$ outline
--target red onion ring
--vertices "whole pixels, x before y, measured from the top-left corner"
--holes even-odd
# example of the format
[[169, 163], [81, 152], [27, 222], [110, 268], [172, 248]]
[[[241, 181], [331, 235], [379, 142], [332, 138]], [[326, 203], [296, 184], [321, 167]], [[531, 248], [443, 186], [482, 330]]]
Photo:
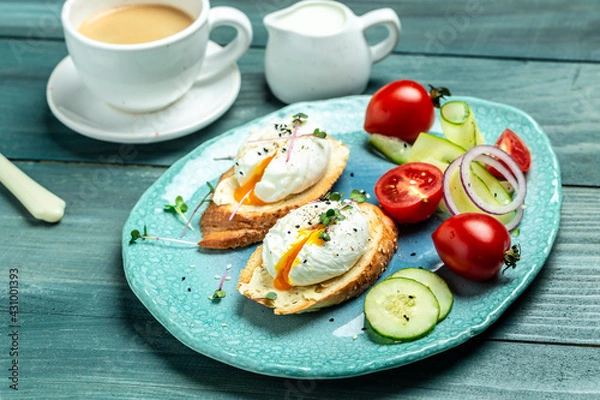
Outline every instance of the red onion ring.
[[[499, 215], [507, 214], [520, 208], [524, 203], [526, 192], [526, 181], [522, 172], [512, 157], [498, 147], [487, 145], [479, 145], [472, 148], [463, 155], [460, 165], [460, 175], [462, 183], [466, 193], [473, 203], [483, 211], [490, 214]], [[490, 162], [513, 186], [517, 194], [513, 201], [507, 205], [495, 205], [487, 203], [477, 194], [470, 183], [471, 177], [471, 173], [470, 164], [478, 159], [486, 163], [490, 160], [486, 157], [488, 154], [504, 162], [508, 169], [495, 160]]]
[[[497, 147], [480, 145], [473, 148], [466, 153], [451, 162], [444, 172], [443, 187], [443, 194], [445, 203], [452, 216], [461, 213], [452, 197], [450, 185], [451, 176], [457, 168], [461, 168], [461, 182], [469, 199], [482, 211], [490, 214], [501, 215], [516, 211], [515, 216], [504, 225], [509, 232], [520, 224], [524, 214], [524, 200], [526, 193], [526, 183], [524, 175], [511, 157]], [[511, 209], [505, 213], [497, 213], [498, 206], [487, 204], [476, 194], [469, 183], [471, 178], [470, 162], [481, 162], [495, 168], [509, 183], [514, 188], [517, 193], [517, 197], [506, 207]], [[500, 159], [505, 162], [509, 159], [507, 163], [508, 167], [497, 159], [486, 153], [496, 156], [501, 152]], [[494, 213], [486, 210], [492, 208]], [[513, 170], [518, 172], [515, 174], [512, 173]], [[470, 153], [468, 158], [465, 156]]]
[[525, 208], [521, 207], [516, 210], [516, 213], [514, 217], [508, 222], [504, 225], [509, 232], [516, 228], [520, 223], [523, 217], [524, 213], [524, 209]]

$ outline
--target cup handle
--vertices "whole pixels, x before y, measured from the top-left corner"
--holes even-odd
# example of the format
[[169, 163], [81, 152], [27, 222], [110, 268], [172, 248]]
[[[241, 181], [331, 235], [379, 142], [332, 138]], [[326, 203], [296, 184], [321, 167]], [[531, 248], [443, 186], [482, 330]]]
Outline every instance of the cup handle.
[[219, 26], [230, 26], [237, 30], [237, 36], [223, 48], [211, 54], [207, 54], [204, 60], [200, 76], [196, 79], [199, 81], [213, 76], [225, 68], [236, 62], [249, 48], [252, 40], [253, 33], [251, 23], [247, 16], [242, 12], [236, 8], [225, 6], [210, 8], [208, 19], [209, 31]]
[[363, 24], [363, 32], [372, 27], [379, 25], [383, 25], [388, 31], [388, 36], [383, 40], [375, 45], [369, 46], [370, 50], [372, 63], [376, 63], [380, 61], [393, 51], [400, 38], [401, 28], [401, 24], [398, 16], [395, 11], [390, 8], [384, 8], [380, 9], [374, 10], [359, 17]]

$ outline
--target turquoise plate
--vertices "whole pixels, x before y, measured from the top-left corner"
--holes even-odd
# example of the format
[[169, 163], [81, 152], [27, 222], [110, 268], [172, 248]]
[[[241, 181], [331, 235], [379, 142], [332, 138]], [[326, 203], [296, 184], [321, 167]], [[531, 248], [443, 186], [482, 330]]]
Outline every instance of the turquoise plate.
[[[329, 134], [345, 142], [351, 151], [347, 168], [333, 189], [349, 194], [353, 188], [364, 189], [371, 193], [377, 178], [394, 165], [373, 154], [366, 145], [367, 134], [361, 129], [369, 96], [356, 96], [325, 101], [293, 104], [226, 133], [205, 143], [177, 162], [146, 191], [132, 211], [124, 227], [122, 238], [124, 270], [130, 287], [157, 320], [179, 340], [199, 353], [239, 368], [261, 374], [293, 378], [329, 379], [362, 375], [411, 363], [447, 350], [466, 341], [489, 327], [529, 285], [540, 270], [549, 254], [558, 230], [561, 201], [561, 186], [559, 166], [548, 139], [539, 125], [528, 115], [512, 107], [472, 98], [464, 98], [473, 108], [480, 127], [487, 141], [493, 143], [506, 126], [518, 132], [532, 150], [532, 167], [528, 175], [527, 209], [515, 241], [521, 244], [522, 258], [517, 269], [508, 271], [489, 282], [475, 283], [458, 278], [442, 267], [429, 236], [441, 221], [437, 216], [422, 224], [400, 227], [399, 248], [383, 277], [399, 269], [416, 266], [435, 270], [446, 279], [456, 297], [453, 309], [431, 334], [417, 341], [390, 345], [378, 343], [363, 327], [363, 296], [341, 305], [313, 313], [289, 316], [274, 316], [271, 310], [241, 296], [235, 289], [238, 276], [254, 247], [228, 251], [206, 251], [196, 247], [164, 242], [146, 241], [129, 244], [131, 231], [147, 225], [149, 234], [179, 239], [184, 224], [176, 215], [162, 210], [180, 194], [192, 208], [207, 192], [206, 181], [216, 182], [221, 173], [232, 165], [227, 157], [232, 155], [251, 130], [279, 118], [286, 118], [300, 111], [321, 123]], [[219, 301], [209, 300], [226, 271], [231, 280], [224, 280], [225, 298]], [[199, 241], [200, 232], [186, 230], [184, 240]], [[198, 227], [198, 216], [194, 216], [193, 226]], [[437, 122], [432, 131], [440, 131]]]

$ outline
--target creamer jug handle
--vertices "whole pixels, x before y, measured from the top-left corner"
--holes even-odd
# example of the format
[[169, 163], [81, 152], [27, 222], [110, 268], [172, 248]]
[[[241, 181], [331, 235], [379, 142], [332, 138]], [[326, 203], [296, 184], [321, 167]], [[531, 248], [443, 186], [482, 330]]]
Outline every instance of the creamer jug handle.
[[203, 80], [213, 76], [234, 63], [247, 51], [251, 43], [253, 34], [251, 23], [247, 16], [236, 8], [225, 6], [211, 8], [208, 18], [209, 30], [211, 31], [217, 27], [222, 26], [229, 26], [234, 28], [237, 32], [236, 37], [223, 48], [215, 52], [206, 55], [202, 67], [200, 75], [197, 80]]
[[372, 63], [378, 62], [382, 60], [393, 51], [400, 38], [401, 28], [401, 24], [398, 16], [395, 11], [390, 8], [382, 8], [367, 13], [359, 17], [363, 25], [363, 33], [370, 28], [381, 25], [387, 29], [388, 33], [387, 37], [375, 45], [369, 46], [370, 50]]

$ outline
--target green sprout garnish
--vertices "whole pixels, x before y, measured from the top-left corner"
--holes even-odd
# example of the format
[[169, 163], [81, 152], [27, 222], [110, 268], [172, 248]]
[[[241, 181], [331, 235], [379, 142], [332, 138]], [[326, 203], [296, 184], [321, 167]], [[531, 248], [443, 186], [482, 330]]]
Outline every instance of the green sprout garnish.
[[193, 229], [190, 225], [191, 221], [198, 210], [202, 205], [202, 204], [212, 202], [212, 196], [213, 196], [215, 192], [215, 188], [214, 187], [211, 183], [207, 181], [206, 184], [207, 185], [209, 190], [208, 192], [197, 205], [193, 211], [189, 219], [186, 223], [181, 233], [180, 237], [183, 237], [188, 226], [193, 230]]
[[[164, 205], [164, 210], [167, 211], [172, 211], [178, 214], [183, 220], [186, 224], [186, 225], [190, 223], [189, 222], [187, 218], [184, 214], [188, 209], [188, 207], [181, 196], [177, 196], [175, 200], [175, 204], [174, 205], [168, 204]], [[194, 230], [193, 227], [190, 226], [190, 229]]]
[[334, 209], [329, 209], [326, 211], [320, 214], [319, 219], [320, 223], [325, 227], [335, 223], [338, 221], [342, 221], [346, 218], [343, 214], [342, 216], [340, 209], [336, 208]]
[[213, 293], [213, 295], [209, 297], [210, 300], [217, 301], [226, 297], [226, 292], [223, 288], [223, 286], [227, 276], [227, 272], [230, 266], [228, 266], [225, 271], [222, 277], [221, 278], [220, 283], [217, 290]]
[[350, 195], [350, 199], [355, 202], [360, 204], [366, 202], [367, 198], [367, 195], [364, 190], [356, 190], [356, 189], [352, 191]]
[[357, 203], [358, 204], [363, 203], [368, 199], [365, 191], [353, 190], [350, 196], [350, 201], [342, 201], [344, 196], [343, 193], [337, 192], [327, 192], [320, 200], [336, 201], [341, 203], [338, 207], [328, 209], [319, 215], [319, 222], [326, 228], [320, 232], [318, 238], [327, 242], [331, 239], [327, 228], [339, 221], [343, 221], [346, 217], [340, 212], [342, 211], [351, 208], [353, 203]]
[[290, 160], [293, 148], [297, 134], [299, 126], [305, 122], [308, 117], [306, 114], [302, 113], [298, 113], [292, 116], [293, 119], [294, 129], [292, 133], [291, 139], [289, 143], [289, 147], [287, 151], [286, 164]]
[[327, 135], [328, 134], [324, 131], [322, 131], [318, 128], [317, 128], [313, 131], [313, 135], [319, 138], [325, 138]]
[[184, 244], [189, 245], [198, 246], [198, 243], [194, 242], [176, 239], [170, 238], [164, 238], [155, 236], [148, 234], [147, 226], [145, 224], [144, 226], [142, 235], [139, 230], [135, 229], [130, 232], [131, 236], [129, 243], [130, 245], [136, 243], [137, 240], [148, 240], [163, 241], [167, 241]]
[[277, 293], [273, 292], [269, 292], [265, 295], [265, 299], [270, 300], [272, 301], [277, 299]]
[[328, 192], [320, 199], [324, 200], [337, 201], [341, 201], [344, 195], [343, 193], [337, 192]]
[[141, 235], [139, 230], [135, 229], [131, 231], [131, 238], [129, 242], [129, 244], [133, 244], [134, 243], [138, 240], [140, 239], [145, 240], [148, 236], [147, 232], [147, 228], [144, 224], [143, 232], [144, 232], [142, 236], [142, 233]]
[[308, 117], [306, 114], [302, 113], [298, 113], [292, 116], [293, 122], [294, 124], [298, 122], [298, 123], [302, 124], [301, 123], [305, 122]]

